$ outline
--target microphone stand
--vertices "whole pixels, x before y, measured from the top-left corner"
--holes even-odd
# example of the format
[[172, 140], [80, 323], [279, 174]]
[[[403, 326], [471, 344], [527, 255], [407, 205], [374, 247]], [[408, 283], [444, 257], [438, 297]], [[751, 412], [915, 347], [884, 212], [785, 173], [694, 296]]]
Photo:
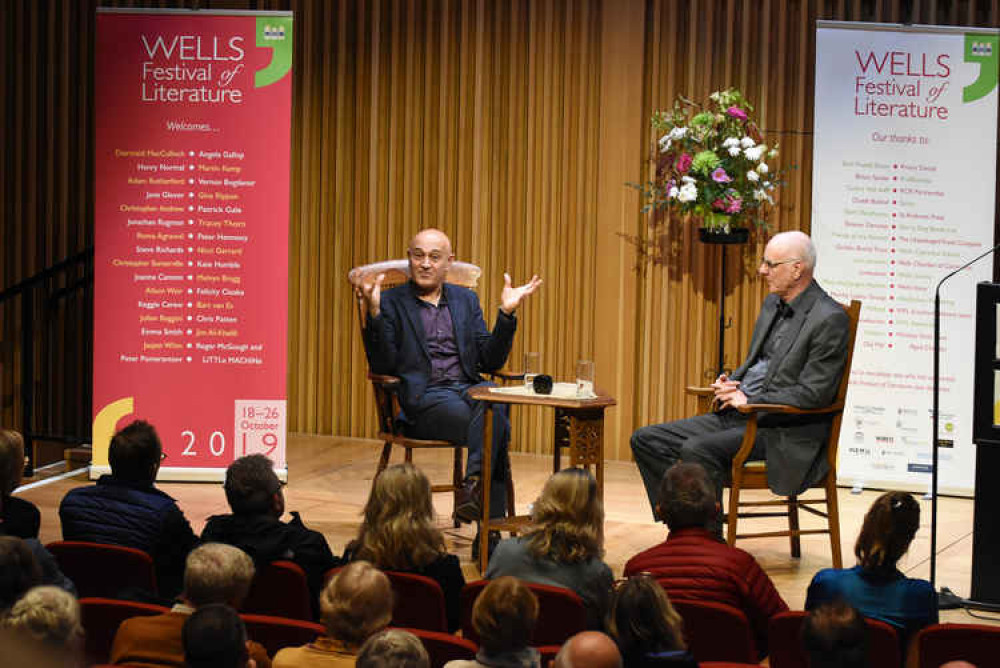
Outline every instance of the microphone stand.
[[[1000, 243], [944, 276], [938, 283], [935, 290], [934, 305], [933, 392], [932, 433], [931, 535], [930, 550], [930, 582], [932, 587], [936, 587], [936, 564], [939, 458], [939, 412], [940, 366], [940, 290], [943, 284], [955, 275], [974, 264], [983, 258], [1000, 250]], [[939, 596], [939, 608], [953, 608], [974, 603], [960, 598], [947, 588], [942, 586]], [[1000, 606], [993, 606], [990, 608], [1000, 610]], [[981, 603], [976, 606], [991, 606]]]

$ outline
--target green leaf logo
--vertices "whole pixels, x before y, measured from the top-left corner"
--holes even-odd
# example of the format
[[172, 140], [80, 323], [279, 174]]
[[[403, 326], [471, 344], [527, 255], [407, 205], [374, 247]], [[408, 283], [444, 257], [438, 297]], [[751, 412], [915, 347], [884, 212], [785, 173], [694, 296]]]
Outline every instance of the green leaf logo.
[[256, 28], [256, 47], [272, 49], [272, 59], [268, 66], [255, 73], [255, 88], [261, 88], [275, 83], [283, 78], [291, 70], [293, 50], [293, 22], [291, 16], [276, 17], [272, 16], [257, 17]]
[[1000, 35], [995, 35], [970, 33], [965, 35], [964, 61], [968, 63], [980, 63], [979, 77], [971, 84], [963, 88], [963, 103], [973, 102], [986, 96], [997, 87], [1000, 58]]

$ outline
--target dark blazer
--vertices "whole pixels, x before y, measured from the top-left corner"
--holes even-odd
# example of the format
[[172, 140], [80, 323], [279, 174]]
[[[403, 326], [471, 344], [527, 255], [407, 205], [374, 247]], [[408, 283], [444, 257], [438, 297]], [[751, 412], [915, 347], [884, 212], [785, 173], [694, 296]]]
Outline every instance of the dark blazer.
[[[785, 404], [804, 409], [819, 408], [830, 404], [835, 397], [846, 361], [849, 332], [849, 318], [845, 310], [813, 281], [790, 305], [793, 311], [780, 347], [769, 366], [761, 391], [748, 399], [750, 403]], [[828, 470], [824, 445], [829, 434], [831, 418], [827, 416], [793, 416], [765, 414], [759, 418], [758, 442], [766, 447], [768, 483], [771, 490], [780, 495], [798, 494], [819, 480]], [[777, 294], [770, 294], [765, 300], [755, 326], [747, 359], [731, 376], [735, 380], [741, 379], [757, 356], [776, 313]]]
[[[424, 329], [420, 317], [417, 293], [411, 281], [384, 292], [381, 297], [379, 316], [369, 319], [364, 330], [365, 345], [371, 371], [378, 374], [391, 374], [401, 378], [399, 397], [404, 414], [416, 415], [430, 379], [431, 365]], [[501, 368], [507, 360], [516, 330], [516, 318], [499, 311], [492, 333], [487, 329], [476, 293], [469, 289], [445, 283], [442, 288], [451, 316], [462, 369], [468, 383], [480, 383], [479, 373], [494, 371]]]

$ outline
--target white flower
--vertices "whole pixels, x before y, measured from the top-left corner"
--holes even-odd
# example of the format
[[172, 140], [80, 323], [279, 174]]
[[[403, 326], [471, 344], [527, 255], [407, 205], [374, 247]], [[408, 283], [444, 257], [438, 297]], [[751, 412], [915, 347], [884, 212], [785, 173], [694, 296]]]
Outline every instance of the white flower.
[[668, 192], [668, 199], [675, 199], [678, 197], [679, 189], [677, 186], [671, 186]]
[[751, 148], [755, 146], [754, 140], [748, 136], [745, 136], [740, 139], [740, 145], [744, 148]]
[[762, 185], [765, 189], [771, 189], [775, 186], [769, 181], [764, 181]]
[[665, 153], [670, 150], [671, 143], [671, 139], [669, 135], [665, 135], [659, 139], [659, 147], [661, 153]]
[[769, 203], [769, 204], [773, 204], [774, 202], [773, 198], [763, 189], [757, 189], [752, 193], [755, 200], [761, 201], [765, 201]]
[[769, 169], [768, 165], [767, 164], [762, 162], [757, 167], [757, 171], [762, 174], [764, 174], [768, 173]]
[[727, 137], [722, 143], [722, 147], [728, 148], [740, 145], [740, 140], [735, 137]]
[[757, 182], [760, 178], [758, 172], [750, 170], [752, 171], [747, 172], [746, 177], [749, 181], [753, 182]]
[[744, 149], [744, 154], [746, 158], [752, 161], [756, 161], [760, 159], [765, 149], [766, 148], [762, 145], [752, 147]]
[[668, 136], [671, 140], [680, 139], [686, 136], [688, 129], [687, 127], [674, 127], [670, 132]]
[[737, 146], [731, 146], [728, 150], [729, 155], [734, 157], [740, 155], [741, 151], [741, 149]]
[[697, 187], [692, 183], [687, 183], [681, 187], [677, 197], [678, 201], [683, 202], [689, 202], [694, 201], [697, 197]]
[[778, 154], [778, 152], [776, 148], [772, 148], [767, 154], [769, 158], [775, 158]]
[[687, 184], [693, 184], [697, 181], [696, 180], [695, 178], [688, 175], [686, 175], [681, 177], [681, 179], [682, 183]]

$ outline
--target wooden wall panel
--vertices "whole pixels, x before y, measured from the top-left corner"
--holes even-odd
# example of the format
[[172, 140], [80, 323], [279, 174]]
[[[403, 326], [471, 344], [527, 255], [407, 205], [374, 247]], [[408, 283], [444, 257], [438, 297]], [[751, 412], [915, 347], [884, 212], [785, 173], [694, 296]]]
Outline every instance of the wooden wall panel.
[[[537, 271], [546, 283], [524, 306], [510, 366], [519, 367], [523, 351], [539, 351], [546, 371], [570, 379], [577, 358], [596, 359], [599, 383], [621, 399], [607, 426], [608, 457], [628, 459], [628, 436], [638, 425], [687, 415], [694, 408], [681, 387], [714, 375], [720, 250], [697, 243], [692, 229], [676, 229], [668, 236], [669, 264], [635, 273], [633, 252], [616, 234], [643, 234], [647, 228], [635, 193], [624, 185], [645, 175], [649, 114], [681, 94], [698, 99], [721, 87], [739, 86], [755, 104], [768, 139], [780, 141], [788, 181], [771, 229], [809, 229], [814, 41], [816, 19], [998, 26], [1000, 0], [242, 0], [181, 2], [165, 0], [107, 5], [295, 10], [296, 43], [293, 108], [290, 234], [289, 428], [295, 431], [371, 437], [375, 415], [346, 273], [353, 265], [403, 255], [408, 238], [422, 226], [439, 226], [451, 235], [458, 256], [484, 267], [480, 298], [492, 322], [506, 270], [520, 283]], [[3, 202], [0, 224], [0, 285], [8, 286], [93, 243], [93, 55], [95, 2], [14, 0], [0, 4], [4, 57], [0, 73]], [[86, 430], [89, 412], [89, 332], [87, 326], [57, 335], [45, 364], [49, 384], [58, 388], [39, 419]], [[728, 251], [726, 364], [734, 367], [742, 358], [763, 292], [755, 274], [760, 246]], [[18, 309], [0, 307], [2, 423], [17, 424]], [[515, 448], [543, 453], [550, 448], [549, 415], [519, 410], [515, 415]], [[86, 304], [77, 303], [52, 317], [83, 324]]]

